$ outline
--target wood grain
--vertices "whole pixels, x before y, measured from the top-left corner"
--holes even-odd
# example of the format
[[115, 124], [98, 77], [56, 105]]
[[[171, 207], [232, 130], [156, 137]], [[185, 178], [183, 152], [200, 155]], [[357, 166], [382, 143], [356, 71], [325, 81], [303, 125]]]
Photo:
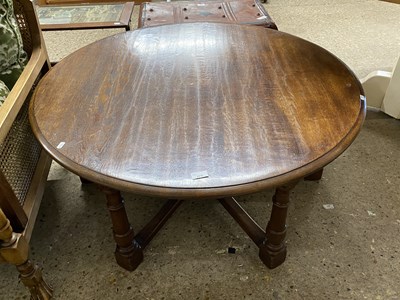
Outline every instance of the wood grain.
[[[39, 84], [31, 104], [31, 122], [37, 137], [53, 157], [68, 169], [92, 181], [118, 189], [144, 194], [177, 198], [200, 197], [222, 197], [248, 193], [279, 185], [306, 175], [323, 167], [343, 152], [351, 143], [359, 131], [365, 116], [365, 101], [359, 99], [363, 94], [362, 87], [352, 72], [339, 60], [327, 51], [309, 42], [282, 32], [249, 26], [205, 23], [160, 26], [124, 33], [107, 38], [80, 49], [56, 65]], [[193, 173], [207, 172], [208, 178], [192, 179]], [[60, 149], [56, 149], [61, 142], [66, 144]]]

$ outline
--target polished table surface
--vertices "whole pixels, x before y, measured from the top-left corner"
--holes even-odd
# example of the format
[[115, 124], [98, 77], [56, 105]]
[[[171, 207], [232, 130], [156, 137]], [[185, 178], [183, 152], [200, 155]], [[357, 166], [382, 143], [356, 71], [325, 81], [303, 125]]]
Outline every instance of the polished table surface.
[[282, 186], [318, 171], [342, 153], [353, 141], [360, 129], [365, 116], [365, 101], [361, 85], [355, 76], [341, 61], [324, 49], [304, 40], [282, 32], [250, 26], [203, 23], [161, 26], [143, 29], [115, 35], [86, 46], [61, 61], [44, 77], [36, 90], [30, 109], [31, 122], [35, 134], [47, 151], [63, 166], [81, 176], [100, 185], [141, 194], [180, 199], [191, 198], [219, 198], [255, 192], [268, 188]]
[[[297, 177], [301, 177], [323, 166], [336, 157], [351, 143], [362, 123], [365, 103], [359, 99], [362, 92], [358, 81], [345, 65], [327, 51], [306, 41], [281, 32], [248, 26], [213, 24], [188, 24], [157, 27], [116, 35], [94, 43], [72, 54], [61, 62], [46, 76], [37, 89], [31, 108], [32, 124], [38, 138], [54, 158], [67, 168], [95, 182], [138, 193], [171, 197], [213, 196], [236, 195], [271, 187]], [[196, 179], [198, 173], [208, 177]]]

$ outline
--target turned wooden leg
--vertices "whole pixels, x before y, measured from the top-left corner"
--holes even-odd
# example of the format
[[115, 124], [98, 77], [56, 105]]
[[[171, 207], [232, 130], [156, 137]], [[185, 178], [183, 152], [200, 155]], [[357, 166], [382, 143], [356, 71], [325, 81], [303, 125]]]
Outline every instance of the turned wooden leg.
[[304, 176], [304, 180], [309, 181], [317, 181], [321, 179], [323, 174], [323, 168], [319, 170], [305, 177]]
[[7, 262], [15, 265], [20, 273], [20, 278], [22, 282], [30, 291], [31, 295], [31, 299], [46, 300], [51, 298], [53, 293], [52, 289], [44, 280], [42, 276], [41, 271], [38, 266], [32, 263], [28, 258], [29, 246], [28, 242], [22, 234], [13, 232], [13, 229], [8, 219], [0, 208], [0, 255]]
[[42, 274], [40, 268], [29, 260], [24, 263], [16, 266], [20, 274], [20, 279], [23, 284], [30, 290], [31, 296], [31, 300], [44, 300], [51, 299], [53, 292], [52, 288], [43, 280]]
[[273, 205], [271, 213], [271, 216], [266, 229], [266, 238], [260, 246], [259, 255], [260, 258], [266, 266], [272, 269], [283, 263], [286, 257], [286, 247], [285, 243], [286, 227], [286, 221], [289, 199], [289, 193], [295, 187], [295, 183], [276, 188], [275, 194], [273, 197]]
[[100, 186], [100, 189], [105, 193], [107, 201], [107, 205], [112, 221], [114, 238], [116, 243], [115, 257], [118, 264], [125, 269], [131, 271], [135, 270], [143, 260], [143, 252], [139, 244], [134, 240], [134, 232], [129, 222], [126, 212], [123, 199], [119, 191], [106, 187]]

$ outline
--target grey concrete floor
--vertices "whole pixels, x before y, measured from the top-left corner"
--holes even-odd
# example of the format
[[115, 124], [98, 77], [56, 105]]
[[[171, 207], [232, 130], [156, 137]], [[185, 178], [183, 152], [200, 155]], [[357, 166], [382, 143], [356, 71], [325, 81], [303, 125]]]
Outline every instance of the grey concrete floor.
[[[189, 201], [183, 204], [145, 250], [145, 260], [135, 272], [124, 271], [116, 264], [113, 256], [114, 246], [108, 214], [102, 194], [92, 186], [82, 186], [78, 177], [54, 164], [49, 179], [31, 242], [31, 257], [44, 267], [44, 274], [55, 290], [55, 299], [333, 299], [400, 299], [400, 153], [400, 122], [379, 112], [369, 111], [360, 135], [345, 153], [327, 167], [320, 182], [301, 182], [291, 194], [291, 205], [289, 210], [287, 238], [288, 256], [284, 264], [273, 270], [267, 269], [258, 258], [257, 248], [219, 204], [213, 201]], [[350, 66], [360, 78], [377, 69], [390, 70], [400, 52], [400, 5], [374, 0], [270, 0], [266, 6], [282, 31], [293, 33], [323, 46], [335, 54]], [[50, 54], [55, 60], [63, 57], [70, 49], [110, 33], [108, 30], [83, 33], [52, 33], [46, 36]], [[124, 193], [129, 217], [134, 228], [139, 230], [162, 204], [162, 200]], [[28, 293], [18, 279], [14, 266], [0, 265], [0, 299], [28, 299]], [[264, 228], [270, 213], [272, 190], [239, 198], [240, 202]], [[226, 253], [229, 246], [237, 248], [236, 254]], [[323, 204], [333, 204], [334, 209], [325, 209]]]

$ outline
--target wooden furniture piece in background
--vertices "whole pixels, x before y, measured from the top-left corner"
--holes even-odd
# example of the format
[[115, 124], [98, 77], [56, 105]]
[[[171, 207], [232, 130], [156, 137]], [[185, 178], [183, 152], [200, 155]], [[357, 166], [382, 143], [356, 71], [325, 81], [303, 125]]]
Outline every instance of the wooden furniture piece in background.
[[206, 22], [231, 23], [255, 25], [263, 26], [267, 28], [277, 29], [276, 25], [269, 15], [262, 4], [257, 0], [236, 0], [223, 2], [215, 1], [189, 1], [159, 2], [145, 2], [140, 5], [140, 11], [138, 21], [138, 28], [142, 28], [168, 24], [183, 23]]
[[62, 5], [40, 6], [37, 9], [40, 24], [42, 31], [57, 30], [97, 29], [104, 28], [123, 28], [128, 32], [130, 29], [130, 21], [134, 6], [134, 2], [121, 2], [119, 3], [85, 4], [81, 5]]
[[34, 137], [28, 119], [28, 108], [31, 96], [31, 92], [40, 77], [49, 70], [50, 65], [32, 2], [28, 0], [14, 0], [14, 10], [23, 40], [24, 50], [29, 54], [29, 60], [24, 70], [0, 109], [0, 224], [0, 262], [15, 264], [20, 274], [20, 279], [30, 290], [32, 299], [49, 299], [53, 292], [43, 279], [39, 268], [28, 258], [29, 242], [42, 197], [51, 162], [50, 158]]
[[[324, 49], [299, 38], [274, 30], [267, 30], [262, 27], [212, 23], [166, 25], [146, 28], [114, 35], [80, 49], [57, 64], [39, 84], [30, 107], [30, 119], [36, 136], [51, 156], [67, 169], [99, 185], [105, 194], [113, 225], [117, 262], [126, 270], [134, 270], [143, 259], [143, 249], [184, 199], [218, 199], [258, 246], [260, 259], [271, 269], [285, 261], [286, 217], [290, 191], [300, 178], [318, 179], [322, 168], [341, 154], [352, 142], [360, 130], [366, 113], [362, 87], [356, 77], [341, 61]], [[171, 199], [147, 226], [135, 235], [126, 214], [119, 190]], [[276, 188], [270, 220], [265, 231], [244, 211], [232, 196], [254, 193], [271, 188]]]
[[[119, 3], [122, 1], [120, 0], [37, 0], [37, 4], [40, 6], [51, 5], [69, 5], [67, 4], [74, 5], [95, 4]], [[149, 0], [136, 0], [135, 2], [138, 4]]]

